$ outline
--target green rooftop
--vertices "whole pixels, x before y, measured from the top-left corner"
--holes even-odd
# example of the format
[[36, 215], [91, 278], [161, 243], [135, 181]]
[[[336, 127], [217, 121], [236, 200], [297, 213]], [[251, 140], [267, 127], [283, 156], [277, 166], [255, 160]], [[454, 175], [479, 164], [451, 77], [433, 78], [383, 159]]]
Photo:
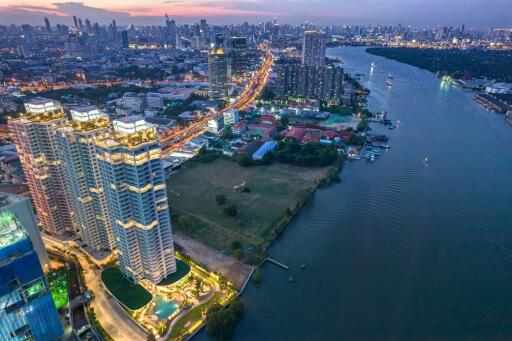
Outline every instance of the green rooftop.
[[2, 211], [4, 212], [0, 212], [0, 248], [3, 248], [12, 244], [26, 237], [23, 229], [17, 219], [12, 213], [7, 211]]
[[165, 286], [173, 284], [179, 281], [183, 278], [189, 273], [191, 269], [189, 265], [181, 260], [176, 258], [176, 266], [177, 270], [173, 273], [169, 275], [159, 283], [157, 284], [160, 286]]
[[111, 294], [123, 305], [130, 310], [137, 310], [143, 307], [151, 301], [152, 297], [151, 293], [139, 284], [135, 284], [131, 282], [123, 276], [119, 268], [112, 267], [104, 270], [101, 274], [101, 278], [103, 283]]

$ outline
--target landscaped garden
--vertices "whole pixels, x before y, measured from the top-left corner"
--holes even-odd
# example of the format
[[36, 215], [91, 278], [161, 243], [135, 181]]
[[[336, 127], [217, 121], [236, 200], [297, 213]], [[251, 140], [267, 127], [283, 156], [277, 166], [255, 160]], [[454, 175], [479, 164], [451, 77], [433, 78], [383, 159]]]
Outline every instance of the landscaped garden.
[[176, 268], [177, 268], [175, 272], [169, 275], [158, 284], [158, 285], [163, 286], [165, 286], [173, 284], [179, 281], [187, 275], [189, 274], [191, 269], [189, 265], [181, 260], [177, 258], [176, 259]]
[[150, 302], [152, 298], [152, 294], [139, 284], [134, 284], [124, 277], [119, 269], [114, 267], [103, 270], [101, 277], [103, 283], [111, 294], [122, 304], [129, 310], [137, 310], [143, 307]]
[[49, 282], [52, 295], [56, 308], [59, 309], [65, 306], [68, 302], [68, 289], [66, 277], [66, 271], [63, 267], [51, 272], [47, 276], [48, 282]]

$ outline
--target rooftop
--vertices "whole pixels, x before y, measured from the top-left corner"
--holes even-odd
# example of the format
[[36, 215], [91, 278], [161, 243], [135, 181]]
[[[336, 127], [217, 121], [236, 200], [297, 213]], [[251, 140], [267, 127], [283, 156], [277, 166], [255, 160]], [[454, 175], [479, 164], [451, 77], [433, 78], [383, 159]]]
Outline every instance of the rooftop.
[[113, 123], [114, 131], [121, 134], [126, 135], [132, 134], [138, 132], [150, 129], [154, 129], [155, 127], [154, 125], [146, 121], [143, 116], [139, 115], [133, 115], [129, 116], [114, 120]]
[[0, 248], [4, 248], [17, 242], [25, 238], [26, 236], [24, 231], [17, 219], [10, 211], [4, 211], [0, 213]]

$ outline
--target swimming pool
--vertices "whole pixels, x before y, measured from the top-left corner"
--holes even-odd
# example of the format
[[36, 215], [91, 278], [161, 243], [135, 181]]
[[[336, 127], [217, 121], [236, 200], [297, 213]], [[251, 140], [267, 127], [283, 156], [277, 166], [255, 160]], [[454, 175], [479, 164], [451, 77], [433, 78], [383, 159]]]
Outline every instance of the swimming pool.
[[166, 298], [159, 296], [155, 298], [155, 301], [154, 314], [161, 320], [165, 319], [174, 313], [178, 308], [178, 304], [174, 302], [169, 302]]

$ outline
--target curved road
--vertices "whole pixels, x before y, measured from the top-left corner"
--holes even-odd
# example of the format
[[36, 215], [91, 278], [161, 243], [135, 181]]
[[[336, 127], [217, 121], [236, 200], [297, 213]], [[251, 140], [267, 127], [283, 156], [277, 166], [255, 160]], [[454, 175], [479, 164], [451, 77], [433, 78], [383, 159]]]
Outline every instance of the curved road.
[[91, 304], [101, 325], [113, 339], [118, 340], [142, 341], [146, 340], [146, 332], [138, 325], [137, 325], [115, 299], [110, 296], [103, 286], [101, 280], [101, 268], [94, 264], [89, 264], [86, 258], [79, 251], [60, 242], [54, 240], [47, 237], [43, 237], [45, 242], [46, 247], [51, 249], [56, 247], [68, 251], [77, 257], [84, 273], [85, 281], [88, 288], [93, 292], [95, 296]]

